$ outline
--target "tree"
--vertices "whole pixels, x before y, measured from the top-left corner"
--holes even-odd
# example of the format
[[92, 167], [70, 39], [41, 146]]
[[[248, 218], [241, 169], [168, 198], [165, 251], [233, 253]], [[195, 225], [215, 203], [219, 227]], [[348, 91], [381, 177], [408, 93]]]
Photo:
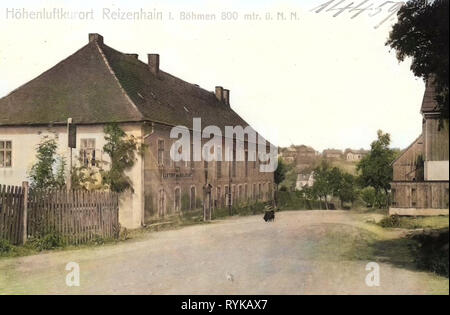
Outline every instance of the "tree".
[[359, 179], [363, 187], [372, 186], [375, 190], [377, 195], [380, 194], [384, 194], [386, 198], [386, 203], [382, 206], [387, 206], [389, 202], [388, 197], [393, 174], [392, 162], [393, 162], [396, 156], [396, 152], [389, 148], [390, 142], [391, 142], [390, 135], [379, 130], [377, 134], [379, 138], [371, 143], [371, 151], [357, 164], [357, 169], [360, 173]]
[[337, 192], [337, 196], [339, 199], [341, 203], [341, 208], [343, 207], [343, 203], [346, 202], [351, 202], [353, 206], [354, 201], [356, 200], [358, 195], [356, 187], [356, 180], [354, 176], [350, 174], [346, 173], [341, 173], [340, 187], [339, 188]]
[[142, 151], [137, 139], [133, 136], [127, 136], [125, 132], [116, 124], [107, 124], [104, 129], [106, 143], [103, 148], [104, 152], [108, 154], [110, 158], [110, 168], [106, 171], [101, 169], [102, 178], [102, 182], [106, 185], [113, 191], [118, 192], [122, 192], [128, 189], [133, 190], [131, 179], [125, 174], [126, 171], [132, 168], [136, 160], [136, 153]]
[[285, 180], [286, 176], [286, 172], [288, 171], [288, 168], [281, 158], [278, 159], [278, 164], [277, 168], [274, 173], [274, 182], [276, 186], [277, 191], [278, 189], [278, 185]]
[[315, 168], [314, 173], [314, 182], [313, 187], [314, 194], [318, 196], [320, 200], [324, 200], [327, 209], [329, 209], [328, 202], [328, 196], [332, 194], [333, 188], [330, 182], [330, 165], [324, 159], [319, 166]]
[[396, 50], [398, 60], [403, 61], [407, 56], [412, 58], [411, 69], [415, 76], [425, 79], [433, 79], [436, 87], [437, 96], [436, 100], [442, 111], [442, 117], [448, 119], [449, 117], [449, 61], [449, 4], [448, 0], [437, 0], [433, 1], [415, 0], [410, 0], [398, 11], [398, 22], [394, 25], [386, 44]]
[[57, 149], [57, 143], [55, 138], [49, 138], [48, 136], [44, 136], [36, 148], [36, 155], [37, 161], [31, 168], [29, 176], [32, 188], [42, 189], [55, 188], [62, 188], [65, 184], [65, 168], [66, 164], [64, 158], [57, 155], [56, 151]]

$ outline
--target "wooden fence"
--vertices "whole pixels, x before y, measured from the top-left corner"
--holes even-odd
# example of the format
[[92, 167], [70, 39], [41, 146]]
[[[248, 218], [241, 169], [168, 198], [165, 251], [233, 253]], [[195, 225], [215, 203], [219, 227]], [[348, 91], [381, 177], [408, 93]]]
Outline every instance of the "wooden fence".
[[[119, 208], [118, 199], [118, 194], [111, 192], [92, 192], [77, 190], [29, 190], [25, 187], [0, 186], [0, 237], [8, 240], [14, 244], [24, 243], [28, 237], [39, 238], [52, 233], [56, 234], [64, 239], [69, 244], [81, 244], [98, 238], [111, 239], [118, 238], [120, 227], [118, 219]], [[26, 228], [27, 234], [24, 233], [24, 225]], [[26, 197], [27, 203], [23, 202]]]
[[14, 244], [18, 244], [22, 241], [23, 227], [22, 220], [23, 222], [24, 196], [24, 188], [15, 186], [5, 186], [0, 185], [0, 239], [5, 239]]

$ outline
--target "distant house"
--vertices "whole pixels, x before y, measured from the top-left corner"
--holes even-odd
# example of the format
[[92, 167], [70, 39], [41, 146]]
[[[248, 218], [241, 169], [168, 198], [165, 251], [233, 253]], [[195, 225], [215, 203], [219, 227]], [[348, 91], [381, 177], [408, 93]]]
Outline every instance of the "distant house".
[[307, 187], [312, 187], [314, 183], [314, 175], [312, 171], [311, 173], [307, 174], [299, 174], [297, 175], [296, 186], [296, 190], [302, 190]]
[[346, 161], [353, 162], [357, 162], [359, 161], [369, 153], [369, 151], [361, 149], [359, 150], [346, 149], [344, 152], [344, 157]]
[[440, 120], [440, 113], [435, 100], [435, 90], [431, 81], [427, 82], [422, 104], [421, 111], [423, 118], [422, 133], [409, 147], [405, 149], [393, 163], [393, 181], [391, 185], [391, 192], [392, 196], [390, 214], [409, 215], [428, 215], [449, 214], [449, 124], [448, 120]]
[[282, 160], [288, 163], [295, 165], [297, 172], [301, 172], [308, 168], [312, 168], [318, 156], [318, 152], [309, 146], [303, 145], [292, 145], [288, 147], [280, 149], [280, 156]]
[[342, 159], [343, 155], [343, 153], [341, 150], [333, 149], [325, 149], [327, 150], [323, 150], [322, 156], [326, 159], [332, 160], [341, 159]]

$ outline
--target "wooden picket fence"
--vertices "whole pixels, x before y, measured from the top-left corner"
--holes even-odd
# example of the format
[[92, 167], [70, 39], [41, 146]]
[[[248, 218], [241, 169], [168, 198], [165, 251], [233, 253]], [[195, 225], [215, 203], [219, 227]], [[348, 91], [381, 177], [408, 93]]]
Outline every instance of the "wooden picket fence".
[[[69, 244], [82, 244], [99, 238], [106, 239], [117, 239], [120, 231], [119, 218], [119, 210], [118, 193], [75, 190], [68, 191], [64, 189], [58, 190], [28, 190], [22, 187], [0, 186], [0, 222], [0, 237], [8, 240], [14, 244], [24, 243], [27, 238], [40, 238], [50, 234], [56, 234]], [[27, 204], [23, 202], [27, 195]], [[27, 233], [23, 233], [25, 225]]]
[[24, 194], [24, 187], [0, 185], [0, 239], [5, 239], [14, 244], [18, 244], [21, 242], [23, 231], [23, 226], [22, 222], [23, 218]]

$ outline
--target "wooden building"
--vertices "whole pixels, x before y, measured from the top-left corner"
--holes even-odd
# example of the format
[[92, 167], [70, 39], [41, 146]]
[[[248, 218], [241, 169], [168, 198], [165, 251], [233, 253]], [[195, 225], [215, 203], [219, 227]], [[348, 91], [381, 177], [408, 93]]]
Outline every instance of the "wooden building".
[[393, 163], [393, 181], [391, 185], [392, 200], [389, 214], [410, 215], [426, 215], [449, 214], [449, 124], [448, 120], [441, 120], [439, 109], [435, 100], [435, 89], [430, 79], [426, 85], [421, 111], [423, 117], [422, 128], [422, 133], [409, 147], [405, 149]]

